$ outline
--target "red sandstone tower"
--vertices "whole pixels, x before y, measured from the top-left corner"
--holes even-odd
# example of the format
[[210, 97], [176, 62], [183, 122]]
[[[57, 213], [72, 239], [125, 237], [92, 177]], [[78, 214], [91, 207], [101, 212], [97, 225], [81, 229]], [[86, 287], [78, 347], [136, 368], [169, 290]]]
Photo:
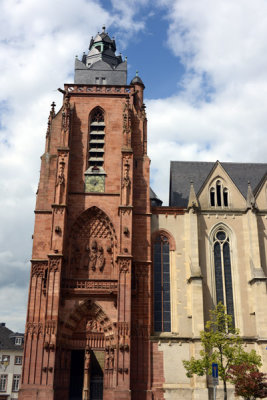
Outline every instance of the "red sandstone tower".
[[74, 84], [66, 84], [63, 91], [63, 105], [57, 114], [53, 103], [49, 118], [45, 152], [41, 158], [41, 171], [35, 211], [35, 223], [28, 309], [25, 337], [25, 352], [20, 400], [44, 399], [48, 400], [131, 399], [150, 399], [150, 348], [149, 339], [151, 324], [150, 283], [151, 279], [150, 240], [149, 165], [147, 149], [146, 115], [143, 100], [144, 86], [140, 78], [136, 77], [127, 85], [127, 63], [115, 54], [116, 44], [104, 31], [91, 40], [88, 56], [84, 54], [81, 61], [76, 59]]

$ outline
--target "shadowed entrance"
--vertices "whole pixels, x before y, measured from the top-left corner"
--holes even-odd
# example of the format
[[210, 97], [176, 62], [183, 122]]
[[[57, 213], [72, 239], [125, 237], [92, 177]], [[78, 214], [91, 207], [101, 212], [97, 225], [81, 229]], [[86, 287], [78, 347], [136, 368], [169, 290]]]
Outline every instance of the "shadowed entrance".
[[91, 364], [90, 385], [90, 400], [102, 400], [103, 398], [103, 371], [102, 369], [104, 365], [104, 352], [93, 352], [92, 350], [91, 359]]
[[69, 400], [82, 400], [83, 381], [84, 373], [84, 351], [82, 350], [73, 350], [71, 353], [71, 364], [70, 377], [70, 381]]
[[69, 400], [103, 400], [103, 378], [104, 356], [104, 351], [90, 351], [90, 368], [89, 373], [90, 391], [89, 398], [83, 393], [84, 383], [84, 375], [85, 371], [84, 366], [85, 362], [84, 358], [86, 353], [82, 350], [73, 350], [71, 354], [70, 384], [69, 396]]

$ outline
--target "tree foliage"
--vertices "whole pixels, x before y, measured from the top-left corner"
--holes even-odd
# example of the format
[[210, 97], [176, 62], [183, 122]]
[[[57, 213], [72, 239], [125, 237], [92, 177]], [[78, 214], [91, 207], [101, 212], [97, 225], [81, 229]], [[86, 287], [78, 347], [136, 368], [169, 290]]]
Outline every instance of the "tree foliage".
[[226, 314], [226, 307], [220, 302], [215, 309], [210, 312], [210, 319], [205, 326], [205, 330], [200, 332], [201, 342], [202, 348], [200, 352], [200, 358], [197, 359], [193, 357], [188, 361], [182, 361], [187, 372], [187, 376], [191, 377], [195, 374], [199, 376], [206, 374], [212, 375], [212, 363], [218, 363], [218, 374], [224, 385], [224, 399], [227, 399], [227, 388], [226, 384], [229, 379], [227, 374], [228, 368], [232, 365], [239, 365], [245, 363], [252, 365], [261, 366], [261, 360], [260, 356], [256, 354], [255, 350], [250, 351], [249, 353], [245, 351], [242, 340], [239, 334], [239, 330], [234, 327], [232, 321], [232, 316]]
[[233, 365], [228, 369], [227, 378], [229, 381], [235, 385], [235, 395], [240, 396], [248, 400], [252, 400], [258, 398], [263, 398], [267, 397], [267, 387], [266, 374], [259, 372], [257, 366], [246, 363], [243, 363], [239, 365]]

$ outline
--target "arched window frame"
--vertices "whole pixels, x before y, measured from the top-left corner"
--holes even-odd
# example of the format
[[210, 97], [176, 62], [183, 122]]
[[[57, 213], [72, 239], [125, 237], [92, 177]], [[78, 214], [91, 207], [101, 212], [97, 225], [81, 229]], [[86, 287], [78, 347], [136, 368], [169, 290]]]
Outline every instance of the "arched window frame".
[[[167, 230], [161, 229], [162, 230], [152, 233], [152, 249], [153, 271], [153, 277], [152, 281], [153, 293], [153, 311], [154, 331], [159, 333], [164, 332], [172, 332], [173, 318], [172, 316], [173, 312], [173, 292], [171, 284], [174, 281], [173, 276], [172, 259], [175, 248], [175, 242], [172, 236]], [[169, 247], [168, 252], [169, 267], [168, 270], [169, 282], [168, 280], [169, 294], [169, 300], [168, 298], [169, 306], [169, 318], [167, 322], [164, 327], [164, 314], [163, 316], [164, 309], [163, 298], [164, 292], [163, 288], [164, 284], [164, 281], [161, 287], [161, 326], [159, 330], [158, 322], [155, 321], [156, 315], [155, 316], [156, 310], [156, 300], [155, 283], [156, 275], [155, 248], [155, 244], [159, 242], [159, 240], [162, 244], [165, 240], [167, 242]], [[163, 272], [163, 263], [161, 263], [161, 275]], [[161, 254], [162, 259], [164, 254]]]
[[[92, 168], [104, 169], [105, 141], [105, 125], [106, 127], [105, 118], [106, 120], [105, 112], [102, 107], [96, 105], [91, 111], [89, 115], [88, 134], [88, 159], [87, 163], [89, 168], [94, 169]], [[94, 157], [89, 154], [95, 154], [91, 151], [95, 148], [100, 150], [97, 153], [103, 157]], [[94, 158], [99, 158], [99, 161], [95, 161]], [[100, 142], [97, 143], [96, 141], [102, 141]], [[100, 133], [93, 133], [98, 132]]]
[[230, 197], [229, 190], [225, 184], [224, 180], [220, 177], [216, 177], [213, 181], [209, 187], [209, 192], [208, 190], [209, 198], [209, 203], [210, 207], [219, 208], [229, 208], [230, 204]]
[[210, 282], [208, 282], [211, 288], [211, 292], [214, 306], [217, 304], [216, 284], [215, 269], [214, 246], [214, 239], [218, 231], [224, 231], [226, 235], [229, 239], [229, 249], [231, 266], [232, 286], [232, 291], [234, 310], [234, 318], [235, 326], [238, 327], [242, 332], [242, 321], [239, 317], [238, 310], [241, 310], [240, 297], [241, 296], [237, 296], [236, 290], [239, 285], [239, 277], [237, 271], [236, 245], [236, 240], [235, 236], [230, 228], [226, 225], [222, 223], [219, 223], [212, 228], [209, 234], [210, 265]]

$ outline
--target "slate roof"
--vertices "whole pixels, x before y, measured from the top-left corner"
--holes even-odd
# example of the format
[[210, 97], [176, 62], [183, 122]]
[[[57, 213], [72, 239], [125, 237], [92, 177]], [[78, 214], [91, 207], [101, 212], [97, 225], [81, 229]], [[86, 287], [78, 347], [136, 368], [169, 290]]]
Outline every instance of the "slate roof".
[[[190, 182], [193, 181], [195, 191], [197, 195], [202, 187], [211, 171], [217, 164], [217, 162], [195, 162], [171, 161], [170, 170], [170, 189], [169, 204], [170, 206], [187, 207], [190, 188]], [[267, 163], [242, 163], [220, 162], [221, 165], [225, 170], [242, 194], [246, 199], [248, 186], [248, 180], [255, 195], [260, 184], [267, 173]]]
[[139, 76], [136, 75], [131, 81], [130, 84], [133, 85], [131, 84], [139, 83], [143, 85], [144, 87], [144, 84], [142, 80]]
[[151, 188], [150, 186], [150, 197], [151, 205], [154, 206], [160, 206], [162, 205], [162, 201], [160, 200], [156, 194]]
[[0, 323], [0, 350], [22, 350], [23, 348], [23, 346], [15, 345], [15, 337], [20, 337], [24, 338], [24, 334], [22, 333], [15, 333], [2, 324], [2, 326]]

